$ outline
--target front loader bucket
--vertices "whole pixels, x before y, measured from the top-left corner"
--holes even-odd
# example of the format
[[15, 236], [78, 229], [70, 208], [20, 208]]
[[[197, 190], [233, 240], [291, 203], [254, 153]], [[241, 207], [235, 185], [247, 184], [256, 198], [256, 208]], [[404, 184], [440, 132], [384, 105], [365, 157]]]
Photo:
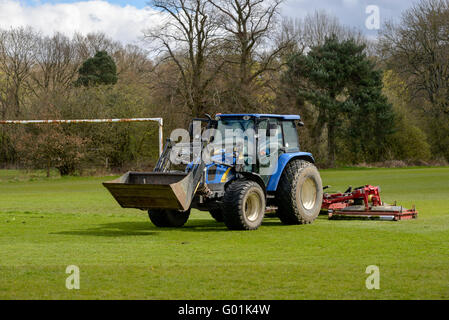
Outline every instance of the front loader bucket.
[[194, 181], [192, 172], [188, 173], [156, 172], [147, 173], [129, 172], [117, 179], [103, 184], [109, 191], [119, 204], [124, 208], [136, 208], [144, 210], [153, 209], [169, 209], [185, 211], [189, 209], [198, 184]]

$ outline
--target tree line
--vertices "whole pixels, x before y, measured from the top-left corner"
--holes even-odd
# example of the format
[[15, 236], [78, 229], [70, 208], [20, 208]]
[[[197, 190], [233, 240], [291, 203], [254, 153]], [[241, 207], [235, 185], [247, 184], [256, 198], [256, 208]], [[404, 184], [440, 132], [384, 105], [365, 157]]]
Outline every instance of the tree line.
[[[281, 0], [152, 0], [151, 6], [160, 12], [161, 22], [150, 29], [143, 30], [140, 45], [123, 45], [100, 33], [70, 37], [57, 33], [50, 37], [44, 36], [30, 28], [0, 29], [0, 119], [56, 119], [136, 117], [164, 117], [166, 136], [175, 128], [187, 126], [191, 118], [216, 113], [265, 113], [300, 114], [307, 125], [299, 130], [302, 149], [313, 152], [320, 166], [339, 166], [398, 160], [411, 164], [442, 163], [449, 160], [449, 46], [449, 0], [423, 0], [404, 12], [398, 22], [385, 25], [376, 41], [366, 39], [361, 31], [344, 25], [324, 11], [317, 11], [301, 19], [288, 19], [280, 15]], [[129, 124], [25, 126], [0, 126], [0, 165], [4, 167], [56, 168], [64, 175], [94, 168], [110, 170], [143, 169], [154, 165], [158, 153], [157, 128], [152, 123]]]

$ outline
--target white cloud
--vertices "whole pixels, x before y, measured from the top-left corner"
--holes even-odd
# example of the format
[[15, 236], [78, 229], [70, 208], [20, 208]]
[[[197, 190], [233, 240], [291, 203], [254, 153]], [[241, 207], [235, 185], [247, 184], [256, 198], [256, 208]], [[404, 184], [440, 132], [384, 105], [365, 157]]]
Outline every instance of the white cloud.
[[343, 0], [343, 4], [348, 7], [354, 7], [358, 5], [358, 0]]
[[0, 0], [0, 28], [6, 29], [11, 27], [26, 26], [30, 26], [46, 35], [50, 35], [57, 31], [70, 36], [77, 32], [84, 34], [91, 32], [103, 32], [110, 37], [123, 42], [130, 43], [137, 41], [142, 35], [142, 30], [155, 25], [161, 20], [161, 14], [149, 8], [145, 8], [139, 9], [133, 6], [127, 5], [123, 7], [118, 5], [111, 4], [105, 1], [98, 0], [74, 2], [74, 3], [43, 4], [27, 5], [15, 0]]
[[[22, 0], [0, 0], [0, 28], [6, 28], [29, 25], [49, 36], [56, 31], [61, 32], [70, 36], [75, 32], [80, 32], [84, 34], [97, 31], [103, 32], [113, 39], [128, 43], [136, 41], [142, 34], [143, 29], [154, 26], [162, 20], [162, 14], [150, 8], [137, 8], [131, 5], [121, 6], [101, 0], [82, 1], [67, 3], [60, 2], [56, 3], [42, 3], [38, 0], [27, 0], [28, 4]], [[282, 7], [282, 14], [291, 17], [302, 17], [318, 9], [324, 9], [340, 18], [342, 23], [359, 28], [369, 33], [370, 31], [365, 29], [365, 21], [367, 17], [365, 9], [368, 4], [375, 4], [379, 6], [381, 17], [383, 21], [390, 18], [397, 18], [403, 10], [410, 6], [410, 0], [318, 0], [287, 0]]]
[[412, 3], [410, 0], [324, 0], [286, 0], [282, 10], [283, 15], [295, 18], [303, 18], [306, 14], [323, 9], [330, 14], [339, 18], [340, 22], [351, 27], [355, 27], [363, 32], [369, 37], [377, 38], [378, 30], [368, 30], [365, 25], [366, 19], [370, 16], [366, 12], [367, 6], [372, 5], [378, 6], [380, 10], [381, 28], [383, 27], [383, 22], [392, 19], [397, 20], [400, 16], [402, 12], [410, 7]]

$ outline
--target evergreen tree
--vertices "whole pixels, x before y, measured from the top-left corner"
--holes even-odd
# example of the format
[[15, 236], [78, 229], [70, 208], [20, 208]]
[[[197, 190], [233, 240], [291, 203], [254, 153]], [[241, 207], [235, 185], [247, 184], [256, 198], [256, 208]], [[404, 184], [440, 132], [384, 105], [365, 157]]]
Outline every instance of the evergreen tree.
[[78, 79], [76, 82], [77, 85], [87, 86], [106, 85], [111, 85], [116, 84], [118, 79], [117, 74], [117, 70], [116, 65], [113, 59], [104, 51], [100, 51], [95, 54], [95, 56], [86, 60], [78, 71], [79, 75]]
[[375, 69], [374, 65], [365, 54], [365, 46], [357, 44], [353, 39], [341, 41], [334, 36], [326, 39], [324, 45], [314, 47], [306, 54], [296, 54], [290, 59], [285, 77], [286, 81], [295, 87], [299, 98], [309, 102], [317, 108], [318, 116], [317, 125], [327, 129], [327, 137], [329, 160], [329, 165], [334, 166], [337, 149], [337, 137], [343, 137], [349, 141], [349, 147], [354, 153], [359, 152], [366, 159], [377, 160], [385, 143], [385, 137], [391, 133], [393, 127], [394, 115], [392, 107], [382, 93], [382, 73]]

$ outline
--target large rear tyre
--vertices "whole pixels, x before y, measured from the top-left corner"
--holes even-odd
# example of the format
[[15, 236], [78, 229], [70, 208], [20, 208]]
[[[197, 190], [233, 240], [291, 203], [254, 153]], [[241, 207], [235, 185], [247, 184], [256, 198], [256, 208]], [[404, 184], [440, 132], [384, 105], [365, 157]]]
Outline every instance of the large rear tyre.
[[266, 207], [265, 195], [263, 190], [257, 182], [246, 180], [238, 180], [231, 183], [231, 184], [227, 189], [224, 198], [224, 207], [223, 216], [225, 225], [231, 230], [255, 230], [259, 228], [263, 220]]
[[303, 160], [292, 160], [286, 167], [281, 177], [276, 195], [276, 201], [278, 205], [278, 216], [283, 223], [289, 225], [310, 224], [319, 216], [322, 204], [323, 194], [322, 180], [316, 167], [312, 164]]
[[148, 214], [151, 221], [156, 227], [167, 228], [179, 228], [185, 225], [189, 218], [190, 214], [190, 210], [184, 212], [175, 210], [160, 209], [158, 210], [148, 210]]

